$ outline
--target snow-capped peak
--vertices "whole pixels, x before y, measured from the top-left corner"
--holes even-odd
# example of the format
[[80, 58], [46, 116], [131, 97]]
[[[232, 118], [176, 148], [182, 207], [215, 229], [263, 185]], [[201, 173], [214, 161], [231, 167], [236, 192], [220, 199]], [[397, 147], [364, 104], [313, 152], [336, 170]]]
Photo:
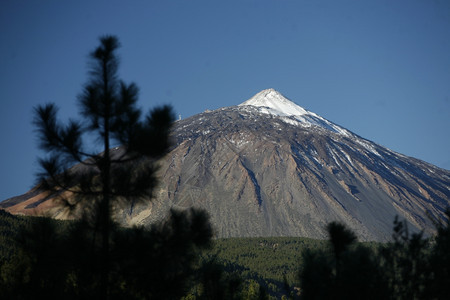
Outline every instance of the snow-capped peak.
[[281, 93], [271, 88], [270, 89], [266, 89], [258, 93], [248, 100], [240, 104], [239, 106], [249, 105], [259, 107], [265, 107], [269, 108], [271, 113], [276, 115], [285, 116], [298, 116], [308, 114], [306, 110], [285, 97]]
[[317, 126], [345, 136], [349, 136], [352, 134], [345, 129], [331, 122], [312, 112], [308, 111], [290, 100], [274, 89], [271, 88], [263, 90], [244, 102], [238, 105], [238, 106], [243, 108], [249, 106], [257, 107], [261, 113], [273, 115], [280, 117], [285, 122], [290, 124], [304, 127]]

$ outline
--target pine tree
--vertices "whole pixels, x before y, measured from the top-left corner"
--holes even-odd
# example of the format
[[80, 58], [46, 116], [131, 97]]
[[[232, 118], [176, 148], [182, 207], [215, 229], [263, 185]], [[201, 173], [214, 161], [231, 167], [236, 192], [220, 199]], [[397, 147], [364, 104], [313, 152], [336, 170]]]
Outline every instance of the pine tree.
[[[58, 194], [67, 208], [75, 215], [82, 216], [92, 230], [93, 244], [98, 251], [100, 280], [99, 294], [103, 299], [108, 297], [109, 276], [111, 265], [110, 251], [112, 230], [114, 226], [113, 209], [122, 204], [133, 205], [140, 201], [151, 199], [152, 190], [156, 183], [154, 161], [166, 153], [169, 146], [169, 132], [174, 119], [171, 107], [165, 106], [154, 109], [143, 119], [141, 110], [137, 108], [138, 88], [134, 83], [128, 84], [118, 79], [119, 61], [116, 52], [119, 47], [119, 40], [113, 36], [100, 37], [100, 44], [90, 55], [90, 66], [89, 79], [79, 97], [79, 105], [82, 122], [71, 120], [65, 125], [57, 121], [57, 107], [53, 104], [35, 107], [35, 123], [37, 129], [41, 149], [47, 152], [47, 156], [39, 160], [42, 171], [38, 174], [41, 188]], [[94, 140], [102, 146], [99, 150], [92, 146]]]

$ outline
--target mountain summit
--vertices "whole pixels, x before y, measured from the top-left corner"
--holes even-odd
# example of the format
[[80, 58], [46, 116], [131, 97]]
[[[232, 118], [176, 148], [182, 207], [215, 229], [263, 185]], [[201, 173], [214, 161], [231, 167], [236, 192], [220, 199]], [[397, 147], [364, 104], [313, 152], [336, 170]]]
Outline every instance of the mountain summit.
[[258, 93], [248, 100], [238, 105], [238, 107], [244, 109], [249, 106], [253, 107], [257, 107], [260, 113], [278, 116], [283, 121], [290, 124], [304, 127], [317, 126], [327, 130], [347, 136], [352, 135], [349, 131], [342, 127], [329, 121], [318, 115], [305, 109], [282, 95], [281, 93], [271, 88], [270, 89], [266, 89]]
[[[391, 238], [393, 220], [397, 215], [408, 222], [412, 231], [422, 231], [431, 235], [435, 230], [433, 222], [445, 219], [444, 211], [450, 204], [450, 172], [414, 158], [402, 155], [363, 138], [336, 124], [297, 105], [271, 88], [260, 92], [242, 104], [206, 112], [175, 122], [172, 134], [174, 144], [172, 149], [159, 163], [160, 185], [155, 192], [156, 198], [150, 205], [138, 205], [117, 209], [117, 219], [123, 224], [147, 224], [164, 217], [171, 208], [183, 209], [191, 207], [201, 207], [209, 212], [217, 237], [282, 236], [301, 236], [315, 238], [326, 238], [325, 225], [332, 221], [343, 222], [355, 232], [361, 240], [372, 240], [385, 241]], [[65, 217], [63, 211], [56, 206], [52, 196], [35, 189], [28, 193], [2, 202], [0, 206], [13, 213], [30, 214], [48, 214], [61, 218]]]
[[248, 100], [238, 106], [243, 106], [247, 105], [259, 107], [264, 107], [270, 109], [266, 112], [269, 112], [275, 115], [284, 116], [299, 116], [304, 115], [309, 113], [306, 110], [285, 97], [277, 91], [271, 88], [272, 89], [267, 89], [260, 92]]

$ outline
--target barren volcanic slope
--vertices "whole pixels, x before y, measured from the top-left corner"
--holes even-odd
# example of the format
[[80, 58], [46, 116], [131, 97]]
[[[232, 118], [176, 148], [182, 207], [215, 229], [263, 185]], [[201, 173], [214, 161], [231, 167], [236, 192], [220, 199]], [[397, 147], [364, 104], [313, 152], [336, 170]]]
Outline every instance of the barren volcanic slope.
[[[160, 163], [160, 187], [152, 204], [123, 210], [119, 213], [119, 218], [123, 223], [132, 224], [139, 223], [146, 224], [162, 217], [171, 208], [201, 207], [209, 211], [218, 237], [245, 236], [302, 236], [316, 238], [325, 238], [324, 226], [329, 222], [335, 220], [344, 222], [356, 232], [361, 240], [387, 240], [391, 236], [394, 217], [398, 215], [408, 221], [413, 229], [432, 233], [434, 229], [431, 219], [443, 219], [445, 209], [450, 203], [450, 171], [444, 170], [422, 161], [399, 154], [365, 139], [295, 104], [273, 89], [261, 92], [240, 105], [206, 112], [176, 122], [173, 133], [174, 148]], [[11, 212], [24, 213], [31, 209], [39, 213], [40, 207], [50, 200], [43, 201], [43, 196], [35, 191], [15, 199], [9, 199], [1, 205]], [[59, 213], [55, 210], [53, 216], [58, 217]]]

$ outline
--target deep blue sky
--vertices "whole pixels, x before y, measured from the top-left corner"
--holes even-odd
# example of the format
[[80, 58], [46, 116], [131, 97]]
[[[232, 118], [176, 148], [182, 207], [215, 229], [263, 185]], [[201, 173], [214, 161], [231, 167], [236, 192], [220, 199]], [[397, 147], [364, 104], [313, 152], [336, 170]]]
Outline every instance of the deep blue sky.
[[184, 118], [211, 109], [239, 104], [263, 89], [274, 88], [298, 104], [364, 137], [398, 152], [450, 169], [450, 2], [445, 0], [369, 1], [263, 1], [259, 0], [219, 1], [112, 1], [43, 1], [1, 0], [0, 9], [0, 200], [24, 193], [33, 186], [39, 152], [31, 123], [33, 106], [54, 101], [60, 108], [61, 120], [78, 116], [76, 98], [87, 79], [87, 56], [98, 44], [98, 37], [105, 34], [116, 34], [122, 43], [120, 76], [127, 82], [134, 81], [141, 89], [140, 105], [146, 110], [155, 105], [169, 103]]

